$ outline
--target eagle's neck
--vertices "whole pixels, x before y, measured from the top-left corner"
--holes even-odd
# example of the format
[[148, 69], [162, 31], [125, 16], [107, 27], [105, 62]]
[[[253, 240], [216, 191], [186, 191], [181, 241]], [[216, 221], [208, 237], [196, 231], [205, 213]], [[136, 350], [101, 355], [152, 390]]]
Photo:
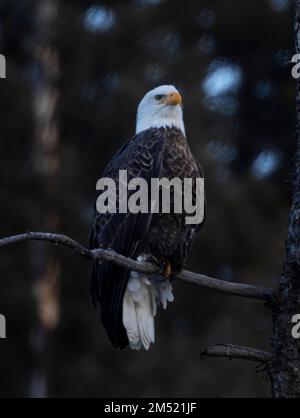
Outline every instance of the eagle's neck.
[[165, 108], [156, 113], [150, 113], [147, 109], [138, 111], [137, 115], [136, 130], [136, 134], [142, 131], [152, 128], [162, 128], [171, 127], [180, 129], [185, 136], [185, 129], [183, 120], [182, 109], [180, 106], [166, 106]]

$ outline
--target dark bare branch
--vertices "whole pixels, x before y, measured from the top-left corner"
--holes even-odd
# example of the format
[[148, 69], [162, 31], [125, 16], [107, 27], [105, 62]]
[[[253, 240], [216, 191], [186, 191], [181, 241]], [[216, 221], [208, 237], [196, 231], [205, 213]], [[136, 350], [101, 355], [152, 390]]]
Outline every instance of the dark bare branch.
[[177, 274], [176, 278], [181, 279], [181, 280], [199, 285], [203, 287], [211, 289], [218, 292], [244, 297], [256, 299], [265, 300], [271, 303], [276, 300], [275, 292], [273, 289], [259, 286], [237, 283], [230, 282], [219, 279], [214, 278], [205, 275], [184, 270]]
[[[27, 241], [43, 241], [50, 242], [54, 244], [69, 247], [79, 255], [91, 260], [106, 261], [114, 263], [126, 269], [147, 273], [155, 273], [160, 274], [159, 267], [148, 262], [139, 262], [116, 253], [114, 250], [101, 248], [92, 250], [86, 248], [73, 239], [63, 234], [39, 232], [27, 232], [25, 233], [0, 239], [0, 248], [17, 243]], [[196, 284], [202, 287], [211, 289], [215, 291], [238, 296], [262, 300], [272, 302], [275, 298], [275, 290], [259, 286], [228, 282], [193, 272], [183, 270], [174, 277], [183, 281]]]
[[257, 349], [250, 347], [240, 346], [228, 344], [220, 344], [208, 347], [200, 356], [215, 357], [226, 357], [230, 359], [244, 359], [252, 361], [264, 362], [264, 363], [268, 362], [272, 360], [272, 354], [264, 350]]

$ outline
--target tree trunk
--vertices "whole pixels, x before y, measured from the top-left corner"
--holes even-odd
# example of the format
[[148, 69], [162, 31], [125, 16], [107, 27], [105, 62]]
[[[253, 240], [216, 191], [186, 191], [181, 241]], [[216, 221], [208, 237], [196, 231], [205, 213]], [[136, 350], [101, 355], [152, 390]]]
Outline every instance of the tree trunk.
[[[33, 101], [33, 108], [35, 124], [35, 140], [33, 156], [33, 167], [41, 192], [41, 201], [39, 219], [39, 225], [43, 225], [44, 229], [54, 231], [59, 229], [59, 216], [57, 208], [60, 194], [58, 189], [59, 181], [58, 177], [60, 165], [59, 154], [59, 143], [58, 124], [56, 114], [57, 103], [59, 92], [58, 86], [59, 72], [58, 58], [55, 43], [54, 35], [56, 31], [55, 23], [58, 12], [58, 4], [56, 0], [40, 0], [37, 4], [36, 27], [34, 57], [38, 69]], [[31, 374], [30, 391], [29, 395], [33, 397], [45, 397], [48, 393], [46, 373], [46, 355], [49, 336], [57, 324], [59, 316], [59, 300], [58, 281], [60, 266], [57, 258], [53, 256], [52, 249], [39, 245], [34, 248], [32, 265], [34, 269], [34, 293], [36, 297], [37, 313], [37, 320], [33, 330], [31, 339], [34, 355], [33, 371]]]
[[[272, 345], [274, 358], [271, 372], [273, 397], [300, 397], [300, 344], [299, 340], [293, 338], [291, 334], [292, 322], [292, 316], [300, 313], [300, 206], [300, 85], [298, 79], [296, 82], [296, 130], [295, 134], [296, 144], [295, 163], [293, 185], [293, 200], [289, 215], [288, 230], [288, 237], [286, 243], [286, 249], [283, 270], [279, 285], [279, 302], [278, 307], [273, 309], [273, 330]], [[295, 38], [295, 45], [296, 53], [300, 54], [300, 0], [294, 0], [295, 14], [294, 22]]]

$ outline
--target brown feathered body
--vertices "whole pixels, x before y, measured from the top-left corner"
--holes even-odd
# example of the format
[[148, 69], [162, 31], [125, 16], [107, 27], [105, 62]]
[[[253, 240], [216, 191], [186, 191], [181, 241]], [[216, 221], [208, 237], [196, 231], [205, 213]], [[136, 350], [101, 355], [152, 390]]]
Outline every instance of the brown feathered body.
[[[171, 193], [171, 213], [146, 213], [131, 214], [111, 213], [101, 214], [95, 211], [91, 240], [91, 248], [112, 248], [117, 252], [131, 258], [136, 258], [141, 254], [147, 254], [158, 260], [164, 260], [170, 263], [174, 272], [178, 271], [183, 268], [194, 236], [200, 225], [190, 225], [186, 223], [186, 213], [174, 213], [172, 206], [173, 199]], [[109, 177], [115, 180], [118, 187], [119, 175], [119, 170], [128, 170], [128, 181], [133, 178], [142, 177], [150, 184], [151, 178], [166, 178], [170, 179], [203, 178], [201, 168], [193, 156], [184, 134], [177, 128], [167, 127], [165, 128], [151, 128], [141, 132], [127, 142], [110, 162], [104, 172], [102, 177]], [[129, 278], [130, 272], [110, 263], [103, 262], [94, 264], [91, 289], [94, 303], [100, 302], [103, 323], [114, 346], [123, 348], [129, 343], [122, 321], [122, 307], [123, 299]], [[195, 189], [193, 188], [193, 203], [195, 203]]]

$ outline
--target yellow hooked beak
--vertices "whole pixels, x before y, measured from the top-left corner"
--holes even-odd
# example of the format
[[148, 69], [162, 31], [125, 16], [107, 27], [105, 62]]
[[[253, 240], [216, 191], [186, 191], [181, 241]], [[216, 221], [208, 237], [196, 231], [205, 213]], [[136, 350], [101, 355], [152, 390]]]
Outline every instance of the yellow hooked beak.
[[167, 105], [181, 105], [182, 101], [182, 99], [181, 95], [177, 92], [172, 92], [165, 96], [164, 103]]

